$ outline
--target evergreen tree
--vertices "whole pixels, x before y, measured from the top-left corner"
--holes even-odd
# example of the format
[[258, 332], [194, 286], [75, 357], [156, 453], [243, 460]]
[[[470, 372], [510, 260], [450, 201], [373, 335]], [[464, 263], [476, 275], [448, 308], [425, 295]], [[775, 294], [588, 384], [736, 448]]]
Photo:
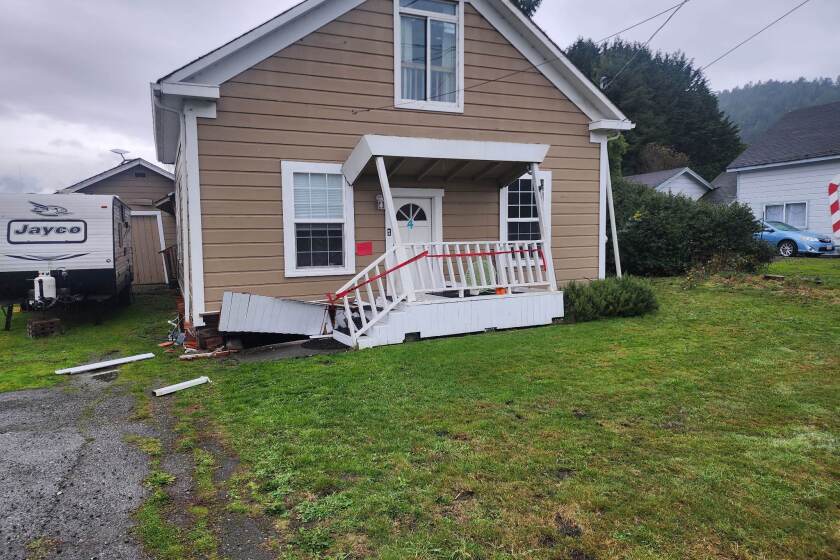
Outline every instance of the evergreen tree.
[[[638, 43], [630, 43], [620, 40], [601, 46], [590, 40], [579, 39], [566, 50], [567, 57], [598, 86], [606, 86], [606, 94], [636, 125], [635, 129], [625, 133], [628, 145], [622, 164], [623, 174], [628, 175], [649, 171], [644, 162], [643, 153], [648, 144], [657, 144], [676, 153], [685, 154], [691, 167], [710, 181], [743, 151], [736, 126], [719, 110], [717, 99], [711, 91], [705, 78], [682, 53], [655, 53]], [[619, 76], [621, 70], [632, 57], [632, 61]]]
[[512, 3], [522, 11], [527, 17], [532, 17], [537, 10], [542, 1], [543, 0], [512, 0]]

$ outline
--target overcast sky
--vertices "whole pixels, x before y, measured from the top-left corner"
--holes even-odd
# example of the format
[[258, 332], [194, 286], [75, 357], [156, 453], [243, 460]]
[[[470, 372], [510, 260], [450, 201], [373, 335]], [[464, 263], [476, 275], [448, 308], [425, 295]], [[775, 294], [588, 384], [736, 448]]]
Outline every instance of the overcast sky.
[[[148, 83], [288, 8], [295, 0], [77, 0], [4, 0], [0, 35], [0, 192], [45, 192], [61, 188], [115, 165], [120, 160], [108, 150], [117, 147], [155, 162]], [[837, 31], [840, 20], [840, 0], [812, 0], [809, 4], [708, 70], [708, 76], [714, 89], [725, 89], [751, 81], [840, 75], [840, 62]], [[795, 5], [801, 0], [691, 0], [652, 43], [652, 48], [670, 51], [681, 49], [701, 66]], [[560, 46], [565, 47], [579, 36], [600, 39], [675, 4], [677, 0], [545, 0], [535, 19]], [[645, 40], [664, 19], [655, 20], [624, 35], [629, 40]]]

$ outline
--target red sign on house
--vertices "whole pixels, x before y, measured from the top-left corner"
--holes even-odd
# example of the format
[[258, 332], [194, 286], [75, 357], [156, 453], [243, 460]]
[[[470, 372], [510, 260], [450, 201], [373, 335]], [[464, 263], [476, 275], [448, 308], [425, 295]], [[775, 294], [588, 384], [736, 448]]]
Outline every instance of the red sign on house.
[[356, 242], [356, 256], [369, 256], [373, 254], [373, 243], [370, 241], [365, 241], [361, 242]]

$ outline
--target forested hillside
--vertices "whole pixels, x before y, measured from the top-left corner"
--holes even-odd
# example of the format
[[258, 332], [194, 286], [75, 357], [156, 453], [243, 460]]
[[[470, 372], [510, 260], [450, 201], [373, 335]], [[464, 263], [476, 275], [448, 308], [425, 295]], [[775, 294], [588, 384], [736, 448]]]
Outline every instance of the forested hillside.
[[742, 141], [747, 144], [751, 143], [778, 120], [784, 114], [795, 109], [827, 103], [840, 100], [840, 76], [836, 80], [825, 78], [810, 80], [801, 77], [795, 81], [781, 81], [771, 80], [764, 82], [752, 83], [729, 90], [724, 90], [718, 94], [719, 106], [735, 124], [739, 126]]

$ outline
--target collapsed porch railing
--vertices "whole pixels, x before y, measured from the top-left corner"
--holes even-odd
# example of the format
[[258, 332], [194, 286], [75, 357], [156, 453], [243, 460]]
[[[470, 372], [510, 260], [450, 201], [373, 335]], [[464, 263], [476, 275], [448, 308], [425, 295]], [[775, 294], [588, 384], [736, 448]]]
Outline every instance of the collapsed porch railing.
[[[332, 304], [343, 309], [348, 333], [354, 343], [402, 302], [425, 294], [448, 293], [462, 298], [489, 290], [506, 294], [518, 289], [552, 289], [542, 241], [485, 241], [481, 242], [438, 242], [395, 246], [370, 264], [336, 292], [326, 296]], [[388, 262], [396, 262], [398, 254], [409, 257], [389, 267]]]

